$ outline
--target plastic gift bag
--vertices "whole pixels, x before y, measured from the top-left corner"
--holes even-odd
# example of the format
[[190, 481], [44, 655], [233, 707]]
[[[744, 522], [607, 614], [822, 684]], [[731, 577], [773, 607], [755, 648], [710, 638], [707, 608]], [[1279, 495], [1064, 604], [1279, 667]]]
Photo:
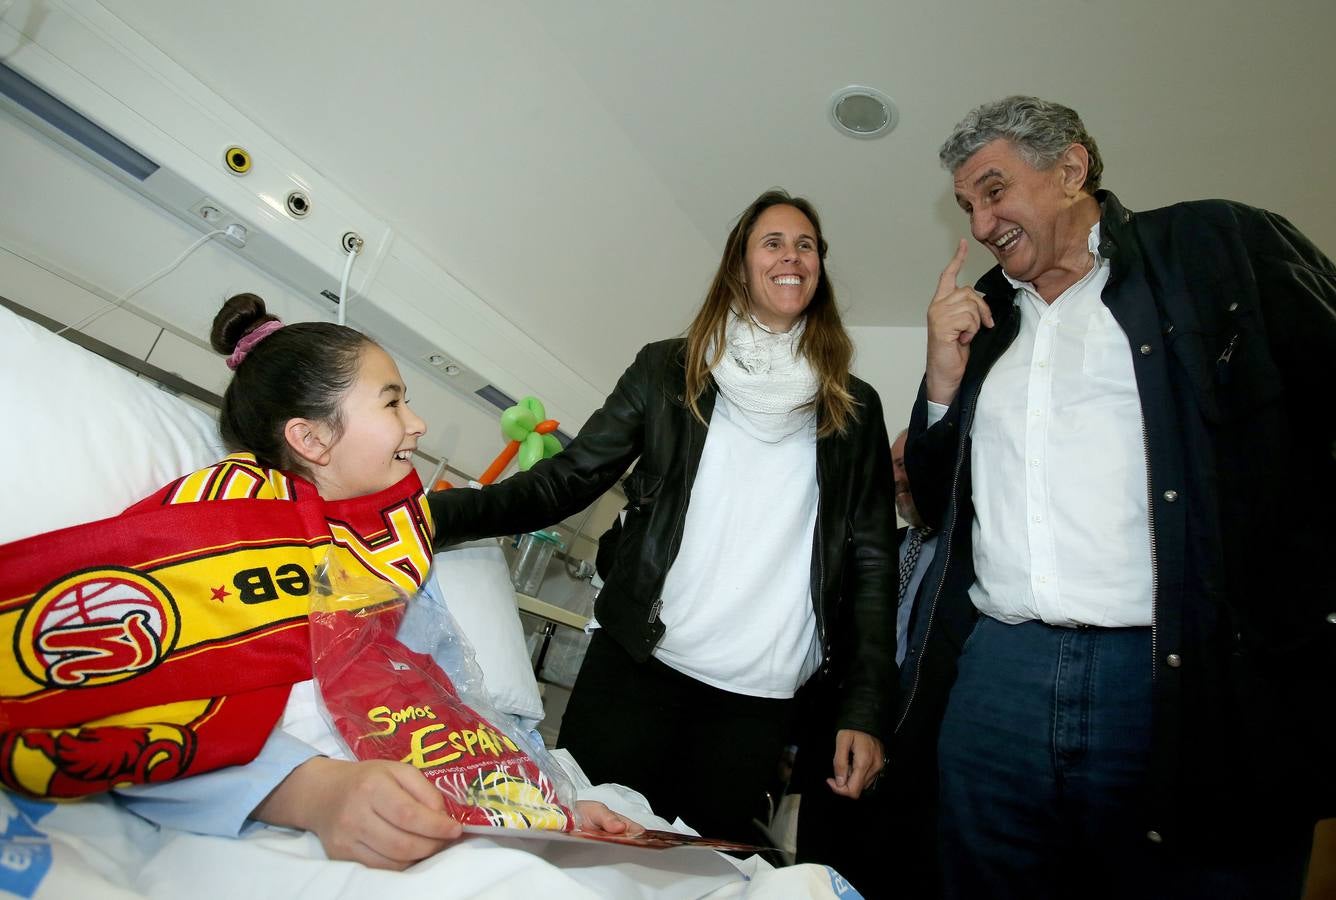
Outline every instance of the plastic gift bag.
[[567, 831], [575, 829], [574, 789], [557, 763], [539, 745], [490, 708], [472, 649], [445, 608], [375, 577], [348, 572], [331, 553], [317, 572], [310, 615], [313, 673], [323, 709], [330, 723], [355, 758], [403, 761], [414, 765], [444, 794], [449, 813], [464, 825]]

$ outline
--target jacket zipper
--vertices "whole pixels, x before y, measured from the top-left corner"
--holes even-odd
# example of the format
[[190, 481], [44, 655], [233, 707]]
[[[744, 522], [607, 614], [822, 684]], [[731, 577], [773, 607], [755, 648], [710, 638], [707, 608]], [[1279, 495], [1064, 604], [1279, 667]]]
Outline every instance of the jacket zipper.
[[1228, 344], [1218, 357], [1216, 362], [1217, 372], [1217, 379], [1220, 384], [1226, 384], [1229, 380], [1229, 365], [1240, 335], [1236, 333], [1231, 338]]
[[[958, 452], [951, 490], [952, 510], [950, 522], [944, 532], [945, 540], [943, 550], [943, 576], [938, 585], [929, 608], [928, 619], [924, 629], [923, 645], [925, 648], [931, 631], [937, 604], [946, 583], [945, 575], [949, 566], [958, 507], [957, 496], [960, 472], [963, 465], [963, 452]], [[902, 713], [893, 730], [898, 733], [909, 713], [916, 695], [920, 680], [923, 653], [920, 652], [912, 685]], [[969, 425], [973, 424], [973, 402], [970, 410]], [[961, 430], [961, 441], [969, 433], [967, 428]], [[977, 391], [972, 401], [977, 402]]]
[[821, 666], [826, 672], [830, 671], [829, 656], [823, 612], [824, 594], [824, 581], [822, 525], [822, 501], [823, 493], [822, 472], [820, 462], [820, 452], [818, 447], [817, 454], [816, 477], [818, 491], [817, 506], [817, 515], [815, 523], [815, 541], [814, 552], [816, 556], [817, 578], [817, 590], [812, 599], [813, 608], [822, 654]]
[[1146, 473], [1148, 520], [1152, 569], [1152, 618], [1151, 627], [1152, 649], [1152, 679], [1155, 678], [1158, 665], [1158, 604], [1159, 588], [1157, 543], [1154, 510], [1154, 499], [1149, 442], [1143, 411], [1142, 421], [1143, 452], [1145, 457]]
[[[957, 497], [960, 473], [964, 463], [964, 453], [958, 450], [951, 490], [951, 516], [947, 527], [941, 532], [944, 536], [942, 577], [933, 596], [929, 609], [927, 622], [923, 632], [922, 646], [926, 647], [930, 635], [936, 608], [946, 582], [946, 574], [948, 570], [959, 503]], [[968, 418], [963, 418], [959, 441], [962, 446], [970, 432], [978, 401], [984, 382], [992, 367], [1015, 339], [1019, 331], [1019, 313], [1015, 317], [1015, 327], [1006, 343], [989, 363], [979, 380], [967, 411]], [[909, 695], [894, 730], [897, 734], [907, 718], [915, 698], [921, 677], [923, 653], [920, 653]]]
[[[687, 500], [683, 504], [674, 530], [673, 539], [670, 545], [670, 558], [675, 558], [679, 547], [690, 496], [690, 484], [687, 488]], [[662, 608], [662, 580], [659, 586], [660, 596], [655, 598], [650, 607], [647, 623], [651, 625], [655, 622]], [[696, 435], [696, 429], [692, 427], [687, 456], [688, 463], [693, 454]], [[664, 577], [668, 572], [665, 568]], [[671, 561], [667, 564], [671, 566]]]

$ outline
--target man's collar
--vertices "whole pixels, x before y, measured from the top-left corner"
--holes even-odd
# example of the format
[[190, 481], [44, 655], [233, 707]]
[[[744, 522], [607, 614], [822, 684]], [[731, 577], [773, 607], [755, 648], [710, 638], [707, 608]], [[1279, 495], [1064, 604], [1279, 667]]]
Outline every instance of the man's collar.
[[[1097, 264], [1105, 264], [1102, 249], [1100, 237], [1101, 231], [1101, 223], [1097, 220], [1091, 227], [1087, 236], [1087, 249], [1089, 253], [1097, 258]], [[1031, 283], [1013, 278], [1002, 269], [1002, 275], [1013, 288], [1018, 290], [1024, 288], [1029, 290], [1037, 296], [1039, 291]]]
[[1094, 195], [1102, 211], [1100, 225], [1101, 240], [1098, 249], [1099, 254], [1106, 259], [1113, 260], [1126, 242], [1124, 239], [1133, 213], [1124, 207], [1113, 193], [1106, 190], [1097, 190]]

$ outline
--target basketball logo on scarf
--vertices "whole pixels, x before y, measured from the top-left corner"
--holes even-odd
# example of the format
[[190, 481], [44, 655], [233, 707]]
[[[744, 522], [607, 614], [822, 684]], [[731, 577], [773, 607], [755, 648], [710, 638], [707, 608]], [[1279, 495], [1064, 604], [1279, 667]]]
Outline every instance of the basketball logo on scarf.
[[377, 494], [326, 504], [308, 482], [258, 466], [248, 454], [238, 454], [171, 484], [119, 516], [0, 546], [0, 640], [15, 650], [0, 663], [0, 783], [29, 794], [74, 797], [132, 783], [159, 781], [250, 761], [281, 715], [291, 685], [311, 678], [308, 614], [314, 563], [330, 549], [351, 565], [401, 587], [416, 589], [425, 578], [431, 561], [431, 522], [423, 491], [415, 474]]
[[25, 673], [35, 681], [65, 688], [109, 683], [128, 678], [157, 664], [175, 645], [180, 626], [177, 608], [166, 588], [152, 578], [132, 569], [115, 567], [81, 572], [60, 580], [36, 596], [22, 614], [18, 625], [17, 658]]

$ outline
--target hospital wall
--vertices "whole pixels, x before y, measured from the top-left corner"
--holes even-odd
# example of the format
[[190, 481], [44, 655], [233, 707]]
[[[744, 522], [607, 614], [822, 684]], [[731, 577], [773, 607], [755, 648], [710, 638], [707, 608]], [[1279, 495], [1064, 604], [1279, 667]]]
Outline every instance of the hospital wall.
[[892, 440], [898, 431], [908, 426], [910, 413], [924, 373], [927, 334], [926, 325], [919, 327], [852, 327], [848, 329], [854, 341], [856, 349], [853, 372], [877, 390], [881, 400], [889, 436]]
[[[201, 233], [74, 155], [6, 116], [0, 116], [0, 169], [4, 174], [4, 202], [0, 204], [0, 294], [66, 325], [81, 320], [169, 263]], [[91, 336], [214, 393], [222, 393], [230, 375], [221, 357], [208, 348], [204, 327], [228, 296], [246, 290], [262, 295], [271, 310], [286, 320], [333, 320], [334, 304], [317, 305], [245, 261], [217, 237], [187, 258], [179, 268], [83, 329]], [[415, 405], [432, 427], [420, 445], [428, 453], [471, 475], [481, 472], [502, 445], [496, 416], [448, 389], [414, 361], [399, 359]]]

